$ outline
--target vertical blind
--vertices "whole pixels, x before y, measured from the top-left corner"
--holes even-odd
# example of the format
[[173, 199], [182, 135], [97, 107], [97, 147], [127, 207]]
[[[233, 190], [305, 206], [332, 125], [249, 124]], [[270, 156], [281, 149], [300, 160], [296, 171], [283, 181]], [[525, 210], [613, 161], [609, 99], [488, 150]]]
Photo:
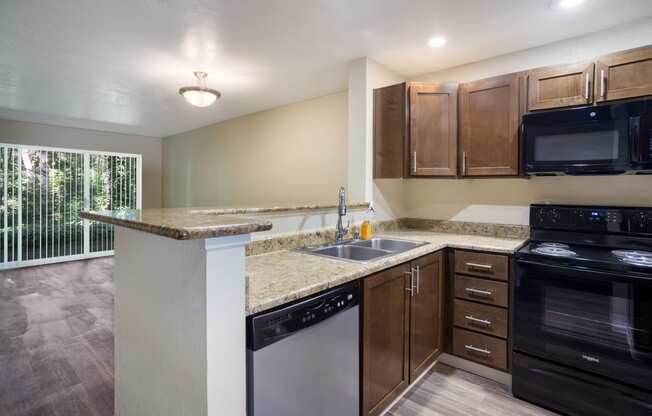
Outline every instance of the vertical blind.
[[137, 209], [141, 207], [141, 155], [93, 152], [77, 150], [7, 145], [0, 145], [0, 220], [2, 224], [2, 233], [0, 237], [0, 267], [5, 268], [70, 260], [112, 254], [113, 250], [113, 227], [107, 224], [80, 219], [79, 214], [80, 210]]

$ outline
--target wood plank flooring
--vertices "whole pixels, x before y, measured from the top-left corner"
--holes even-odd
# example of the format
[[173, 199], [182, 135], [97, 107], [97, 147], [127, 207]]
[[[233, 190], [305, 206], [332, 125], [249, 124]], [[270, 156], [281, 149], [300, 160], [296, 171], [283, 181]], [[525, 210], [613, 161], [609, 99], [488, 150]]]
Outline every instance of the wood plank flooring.
[[514, 398], [503, 385], [470, 373], [442, 364], [437, 364], [419, 383], [385, 415], [390, 416], [553, 416], [557, 414]]
[[76, 416], [110, 416], [114, 415], [113, 338], [113, 305], [112, 258], [98, 259], [27, 268], [0, 272], [0, 416]]
[[[113, 333], [113, 258], [89, 260], [0, 272], [0, 416], [112, 416], [114, 412]], [[404, 398], [389, 412], [390, 416], [435, 416], [552, 416], [552, 413], [513, 398], [501, 385], [474, 375], [439, 364]]]

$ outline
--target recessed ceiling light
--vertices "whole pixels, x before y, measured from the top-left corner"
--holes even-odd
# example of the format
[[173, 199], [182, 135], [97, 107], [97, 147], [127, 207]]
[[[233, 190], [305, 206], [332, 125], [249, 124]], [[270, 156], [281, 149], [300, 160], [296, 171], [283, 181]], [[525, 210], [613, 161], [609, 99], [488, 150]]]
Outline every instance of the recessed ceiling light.
[[194, 74], [198, 81], [198, 86], [187, 86], [179, 89], [179, 93], [191, 104], [198, 107], [206, 107], [211, 105], [216, 99], [221, 97], [221, 93], [219, 91], [212, 89], [206, 87], [206, 82], [207, 72], [197, 71]]
[[584, 2], [584, 0], [555, 0], [551, 2], [551, 7], [554, 9], [568, 9], [579, 6], [580, 4]]
[[443, 37], [434, 37], [429, 40], [428, 45], [433, 48], [441, 47], [445, 45], [446, 43], [446, 39]]

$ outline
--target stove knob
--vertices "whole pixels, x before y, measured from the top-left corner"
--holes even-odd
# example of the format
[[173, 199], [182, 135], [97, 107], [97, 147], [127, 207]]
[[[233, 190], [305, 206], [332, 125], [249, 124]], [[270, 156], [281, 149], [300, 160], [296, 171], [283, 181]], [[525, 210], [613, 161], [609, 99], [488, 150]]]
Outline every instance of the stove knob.
[[549, 216], [552, 223], [557, 223], [559, 220], [560, 215], [559, 210], [555, 209], [553, 209], [549, 211]]

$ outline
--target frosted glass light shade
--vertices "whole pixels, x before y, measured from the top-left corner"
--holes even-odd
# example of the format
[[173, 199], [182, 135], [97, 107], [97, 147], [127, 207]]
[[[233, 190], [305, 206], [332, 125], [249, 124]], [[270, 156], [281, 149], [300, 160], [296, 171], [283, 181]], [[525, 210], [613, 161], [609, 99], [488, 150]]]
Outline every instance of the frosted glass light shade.
[[215, 102], [220, 95], [219, 91], [207, 89], [202, 89], [198, 87], [185, 87], [180, 90], [180, 94], [191, 104], [198, 107], [205, 107], [209, 106]]

